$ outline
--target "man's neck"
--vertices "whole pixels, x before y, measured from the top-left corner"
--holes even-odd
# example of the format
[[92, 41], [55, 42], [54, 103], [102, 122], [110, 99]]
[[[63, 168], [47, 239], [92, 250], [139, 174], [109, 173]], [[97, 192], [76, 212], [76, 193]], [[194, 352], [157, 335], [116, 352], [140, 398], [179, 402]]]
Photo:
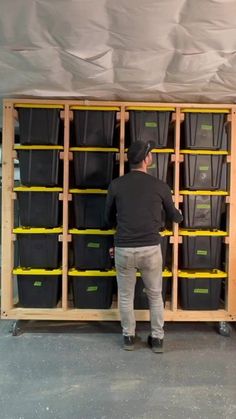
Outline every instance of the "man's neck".
[[136, 169], [131, 169], [131, 171], [139, 171], [145, 173], [147, 173], [147, 169], [145, 168], [140, 168]]

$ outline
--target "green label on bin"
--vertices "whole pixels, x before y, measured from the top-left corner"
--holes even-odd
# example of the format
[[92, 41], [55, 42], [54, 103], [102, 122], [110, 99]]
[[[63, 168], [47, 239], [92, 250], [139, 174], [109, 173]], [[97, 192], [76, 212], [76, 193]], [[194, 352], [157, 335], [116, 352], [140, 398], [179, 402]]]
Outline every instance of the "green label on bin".
[[98, 286], [89, 286], [88, 288], [87, 286], [87, 291], [90, 292], [96, 292], [98, 290]]
[[42, 286], [42, 282], [40, 281], [35, 281], [34, 284], [35, 287], [41, 287]]
[[211, 207], [211, 205], [209, 204], [198, 204], [195, 206], [199, 209], [210, 209]]
[[157, 123], [155, 122], [145, 122], [145, 127], [149, 128], [153, 128], [157, 127]]
[[209, 166], [199, 166], [199, 170], [202, 171], [208, 171], [209, 170]]
[[195, 288], [194, 291], [194, 293], [199, 294], [208, 294], [209, 293], [209, 289], [205, 288]]
[[152, 169], [156, 168], [156, 164], [154, 163], [150, 166], [148, 166], [148, 169]]
[[202, 130], [212, 131], [212, 125], [204, 124], [202, 124], [201, 127]]
[[202, 250], [198, 249], [196, 253], [198, 255], [203, 255], [204, 256], [208, 254], [207, 250]]
[[89, 242], [87, 245], [88, 248], [100, 248], [100, 243], [93, 242]]

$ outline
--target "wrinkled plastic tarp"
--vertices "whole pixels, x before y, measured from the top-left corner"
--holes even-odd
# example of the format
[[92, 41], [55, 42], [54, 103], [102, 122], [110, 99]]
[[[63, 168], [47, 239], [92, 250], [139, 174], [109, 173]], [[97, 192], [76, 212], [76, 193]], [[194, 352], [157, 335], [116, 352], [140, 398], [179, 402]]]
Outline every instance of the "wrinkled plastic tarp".
[[236, 102], [236, 0], [228, 0], [0, 0], [0, 97], [17, 96], [58, 97], [99, 99], [194, 102]]

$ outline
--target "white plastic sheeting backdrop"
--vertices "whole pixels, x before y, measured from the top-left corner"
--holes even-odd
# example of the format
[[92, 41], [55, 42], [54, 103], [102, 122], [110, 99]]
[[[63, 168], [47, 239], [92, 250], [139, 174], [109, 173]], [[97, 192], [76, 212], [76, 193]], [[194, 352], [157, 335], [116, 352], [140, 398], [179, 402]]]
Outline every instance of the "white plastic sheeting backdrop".
[[214, 102], [234, 102], [236, 97], [236, 0], [0, 0], [0, 97], [19, 96], [56, 97], [135, 100]]

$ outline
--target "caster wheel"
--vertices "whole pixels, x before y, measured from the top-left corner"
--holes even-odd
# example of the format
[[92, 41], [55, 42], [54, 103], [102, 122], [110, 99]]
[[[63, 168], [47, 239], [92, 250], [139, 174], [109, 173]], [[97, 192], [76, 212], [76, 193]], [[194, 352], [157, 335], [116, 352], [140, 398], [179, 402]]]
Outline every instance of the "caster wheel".
[[17, 321], [13, 323], [11, 331], [12, 335], [13, 336], [18, 336], [19, 332], [20, 334], [20, 329]]
[[22, 327], [21, 326], [23, 325], [24, 321], [23, 321], [17, 320], [19, 321], [15, 321], [12, 326], [11, 332], [14, 337], [18, 336], [23, 333]]
[[221, 322], [219, 322], [218, 331], [220, 335], [226, 337], [230, 337], [231, 333], [231, 327], [227, 322], [223, 321]]

